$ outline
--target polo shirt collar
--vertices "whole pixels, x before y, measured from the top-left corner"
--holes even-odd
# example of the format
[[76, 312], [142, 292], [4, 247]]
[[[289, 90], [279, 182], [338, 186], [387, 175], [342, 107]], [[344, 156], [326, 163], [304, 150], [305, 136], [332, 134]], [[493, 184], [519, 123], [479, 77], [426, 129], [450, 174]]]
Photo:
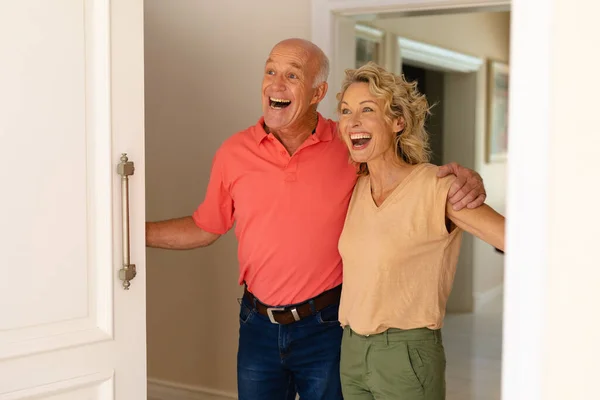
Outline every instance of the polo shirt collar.
[[[318, 120], [316, 129], [314, 134], [319, 141], [331, 141], [333, 138], [333, 133], [326, 119], [318, 112]], [[268, 135], [264, 128], [264, 117], [261, 117], [255, 126], [252, 132], [255, 140], [257, 144], [263, 143], [261, 142], [268, 137]]]

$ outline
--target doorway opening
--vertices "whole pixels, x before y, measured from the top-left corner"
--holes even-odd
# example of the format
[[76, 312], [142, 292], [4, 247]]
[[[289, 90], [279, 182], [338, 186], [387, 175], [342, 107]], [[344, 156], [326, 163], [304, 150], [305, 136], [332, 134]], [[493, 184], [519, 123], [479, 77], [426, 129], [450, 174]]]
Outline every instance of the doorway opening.
[[417, 83], [417, 89], [426, 96], [431, 108], [431, 114], [426, 123], [426, 129], [429, 134], [431, 154], [431, 163], [439, 166], [443, 164], [443, 150], [444, 132], [443, 119], [445, 102], [443, 101], [444, 91], [444, 73], [437, 71], [416, 66], [406, 65], [403, 68], [403, 73], [407, 81]]
[[[426, 124], [432, 147], [432, 163], [438, 165], [455, 162], [477, 171], [483, 176], [488, 194], [487, 203], [501, 213], [505, 212], [506, 182], [506, 162], [490, 162], [487, 154], [488, 90], [489, 67], [491, 60], [509, 63], [510, 12], [506, 10], [468, 10], [468, 12], [421, 13], [364, 13], [348, 16], [336, 15], [331, 29], [335, 34], [334, 42], [331, 84], [335, 87], [346, 68], [355, 68], [369, 61], [373, 61], [396, 73], [402, 73], [408, 81], [416, 81], [420, 91], [425, 94], [432, 108], [432, 113]], [[443, 331], [448, 360], [447, 375], [447, 399], [500, 399], [502, 358], [503, 301], [504, 257], [491, 246], [468, 234], [464, 236], [453, 289], [447, 305], [447, 315]]]

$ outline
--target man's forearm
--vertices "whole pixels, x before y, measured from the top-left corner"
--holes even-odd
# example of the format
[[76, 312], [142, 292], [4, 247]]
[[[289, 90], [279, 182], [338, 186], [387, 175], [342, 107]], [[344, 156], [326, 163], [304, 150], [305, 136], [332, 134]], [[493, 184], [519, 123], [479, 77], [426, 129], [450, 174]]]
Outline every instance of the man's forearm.
[[207, 246], [211, 244], [218, 239], [220, 235], [207, 232], [197, 226], [191, 216], [157, 222], [146, 222], [146, 244], [148, 247], [183, 250]]

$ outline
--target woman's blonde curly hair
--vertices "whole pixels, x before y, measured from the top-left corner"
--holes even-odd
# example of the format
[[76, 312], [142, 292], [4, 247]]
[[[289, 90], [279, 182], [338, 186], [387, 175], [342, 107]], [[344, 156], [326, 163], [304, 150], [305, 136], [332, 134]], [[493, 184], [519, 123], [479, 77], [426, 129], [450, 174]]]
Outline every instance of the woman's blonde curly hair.
[[[390, 124], [396, 119], [402, 117], [405, 123], [404, 129], [396, 133], [395, 142], [396, 154], [398, 158], [409, 164], [418, 164], [430, 161], [430, 151], [428, 134], [425, 128], [425, 121], [431, 110], [425, 96], [418, 91], [416, 82], [408, 83], [403, 76], [399, 76], [389, 72], [372, 61], [357, 69], [347, 69], [340, 93], [337, 94], [338, 106], [338, 114], [341, 110], [341, 102], [345, 92], [351, 84], [360, 82], [368, 83], [370, 91], [376, 97], [384, 100], [385, 108], [385, 119]], [[368, 175], [368, 168], [366, 163], [360, 163], [358, 175]]]

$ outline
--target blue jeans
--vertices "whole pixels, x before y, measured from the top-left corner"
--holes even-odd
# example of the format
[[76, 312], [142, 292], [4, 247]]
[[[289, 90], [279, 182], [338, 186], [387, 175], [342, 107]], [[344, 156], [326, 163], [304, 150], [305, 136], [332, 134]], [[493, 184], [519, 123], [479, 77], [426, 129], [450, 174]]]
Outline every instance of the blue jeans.
[[338, 304], [329, 306], [314, 315], [287, 325], [281, 325], [270, 322], [269, 318], [258, 313], [252, 304], [245, 299], [241, 301], [238, 358], [238, 400], [294, 400], [297, 392], [302, 400], [342, 400], [339, 366], [341, 341], [343, 331], [338, 320]]

